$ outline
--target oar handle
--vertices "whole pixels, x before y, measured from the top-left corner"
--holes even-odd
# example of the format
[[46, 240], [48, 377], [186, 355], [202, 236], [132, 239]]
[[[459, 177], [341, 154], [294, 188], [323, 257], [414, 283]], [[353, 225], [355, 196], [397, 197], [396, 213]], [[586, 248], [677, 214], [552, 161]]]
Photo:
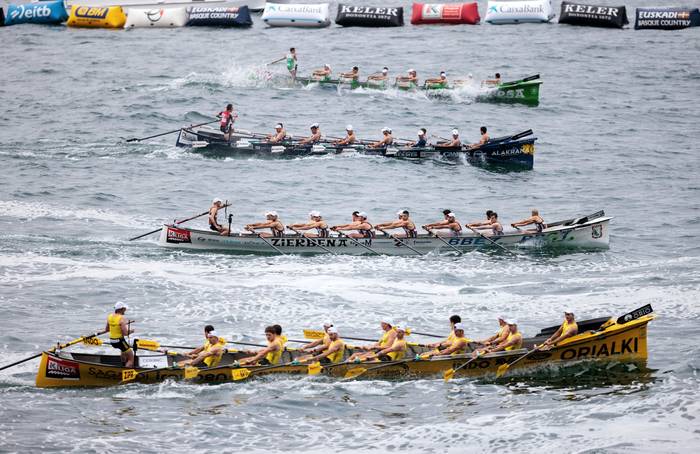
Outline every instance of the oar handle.
[[[178, 132], [183, 128], [178, 128], [178, 129], [165, 132], [141, 138], [135, 138], [127, 139], [126, 142], [138, 142], [174, 133]], [[219, 121], [218, 119], [211, 121], [190, 126], [190, 128], [206, 125]]]

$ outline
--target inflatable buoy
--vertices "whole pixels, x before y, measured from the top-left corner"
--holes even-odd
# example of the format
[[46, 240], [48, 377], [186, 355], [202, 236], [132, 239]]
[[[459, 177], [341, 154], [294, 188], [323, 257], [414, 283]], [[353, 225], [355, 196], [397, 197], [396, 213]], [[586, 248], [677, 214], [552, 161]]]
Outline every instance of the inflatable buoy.
[[549, 22], [554, 16], [551, 4], [551, 0], [496, 1], [489, 0], [487, 8], [487, 12], [484, 21], [488, 23], [495, 24], [534, 23]]
[[425, 4], [421, 3], [413, 3], [412, 8], [412, 12], [411, 23], [415, 25], [420, 24], [477, 24], [480, 20], [477, 2], [472, 3]]
[[147, 9], [133, 8], [129, 8], [126, 22], [123, 28], [146, 27], [155, 27], [160, 28], [183, 27], [187, 22], [187, 10], [183, 7], [170, 7], [166, 8], [153, 8]]
[[253, 23], [248, 6], [236, 7], [205, 7], [197, 6], [188, 8], [188, 26], [212, 26], [235, 27], [250, 27]]
[[36, 3], [22, 4], [9, 4], [4, 22], [5, 25], [12, 25], [26, 23], [49, 24], [57, 24], [65, 21], [68, 17], [62, 0], [56, 1], [44, 1]]
[[629, 23], [626, 13], [626, 6], [603, 6], [575, 3], [564, 1], [561, 4], [561, 9], [559, 23], [598, 27], [617, 28], [621, 28]]
[[67, 23], [68, 26], [75, 27], [98, 28], [122, 28], [126, 21], [126, 16], [121, 6], [99, 7], [72, 5], [70, 14]]
[[635, 29], [655, 29], [672, 30], [690, 27], [700, 26], [700, 10], [696, 8], [651, 7], [636, 8]]
[[265, 6], [262, 19], [267, 25], [273, 26], [308, 27], [320, 28], [330, 26], [329, 7], [329, 3], [311, 4], [277, 4], [268, 2]]
[[403, 7], [374, 7], [339, 4], [335, 22], [339, 25], [344, 26], [377, 27], [391, 27], [404, 25], [404, 14]]

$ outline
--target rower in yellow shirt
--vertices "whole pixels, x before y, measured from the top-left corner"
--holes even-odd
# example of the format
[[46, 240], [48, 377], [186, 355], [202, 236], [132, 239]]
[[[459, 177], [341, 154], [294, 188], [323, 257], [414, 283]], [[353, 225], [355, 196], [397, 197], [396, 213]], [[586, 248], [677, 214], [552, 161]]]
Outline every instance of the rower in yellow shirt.
[[195, 366], [203, 363], [207, 367], [216, 367], [220, 362], [225, 352], [226, 341], [223, 337], [219, 336], [215, 330], [212, 330], [207, 333], [207, 340], [198, 354], [193, 358], [178, 363], [179, 366]]
[[457, 323], [461, 323], [463, 321], [459, 315], [453, 315], [449, 318], [450, 326], [450, 332], [446, 339], [442, 341], [430, 344], [427, 344], [428, 347], [440, 349], [441, 348], [445, 348], [449, 347], [455, 338], [454, 327]]
[[454, 337], [447, 347], [442, 349], [439, 346], [436, 350], [420, 355], [426, 359], [435, 356], [456, 355], [465, 354], [468, 348], [468, 344], [469, 340], [464, 336], [464, 327], [462, 323], [455, 323], [453, 329]]
[[496, 334], [486, 339], [477, 342], [485, 346], [497, 345], [506, 340], [508, 336], [509, 330], [508, 325], [506, 322], [506, 316], [499, 316], [498, 321], [500, 328]]
[[364, 353], [355, 353], [346, 361], [349, 362], [353, 361], [358, 363], [367, 360], [381, 361], [388, 360], [396, 361], [395, 360], [403, 359], [407, 350], [407, 343], [405, 339], [405, 328], [398, 325], [394, 325], [391, 330], [394, 334], [393, 339], [391, 343], [387, 342], [383, 343], [383, 348], [376, 351], [372, 351]]
[[575, 320], [575, 315], [571, 312], [565, 312], [564, 314], [565, 318], [562, 324], [552, 336], [546, 340], [540, 350], [549, 350], [565, 339], [572, 337], [578, 334], [578, 326]]
[[284, 346], [282, 340], [278, 335], [274, 326], [269, 326], [265, 328], [265, 334], [267, 341], [267, 346], [264, 348], [255, 352], [249, 352], [255, 355], [248, 357], [238, 360], [240, 365], [256, 364], [265, 365], [274, 365], [278, 364], [284, 350]]
[[338, 330], [335, 327], [331, 326], [326, 331], [329, 337], [330, 343], [321, 352], [316, 355], [308, 355], [298, 359], [298, 363], [307, 363], [319, 361], [323, 364], [332, 364], [341, 362], [343, 359], [345, 351], [345, 344], [339, 336]]
[[312, 342], [301, 347], [299, 350], [303, 352], [309, 352], [313, 354], [323, 351], [330, 343], [330, 337], [328, 331], [334, 324], [330, 321], [324, 321], [323, 324], [324, 336]]
[[110, 345], [115, 348], [120, 350], [121, 354], [121, 359], [125, 367], [129, 368], [133, 367], [135, 355], [133, 350], [129, 345], [125, 338], [135, 330], [129, 328], [129, 321], [123, 317], [128, 308], [125, 303], [118, 301], [114, 306], [114, 312], [108, 315], [107, 322], [105, 328], [109, 333], [110, 337]]
[[483, 354], [501, 351], [509, 351], [519, 349], [521, 349], [523, 344], [523, 337], [518, 328], [517, 322], [511, 319], [506, 321], [508, 328], [508, 335], [505, 340], [498, 344], [494, 344], [489, 347], [475, 351], [472, 356], [477, 356]]
[[359, 358], [360, 360], [367, 359], [374, 356], [376, 352], [391, 346], [394, 342], [397, 335], [396, 331], [391, 322], [385, 320], [380, 322], [383, 333], [379, 340], [375, 343], [370, 345], [353, 347], [354, 349], [359, 351], [352, 354], [348, 359], [348, 361], [353, 361]]
[[274, 324], [276, 325], [272, 325], [278, 338], [282, 343], [283, 347], [286, 347], [286, 342], [287, 344], [288, 340], [287, 336], [282, 334], [283, 330], [282, 331], [282, 326], [278, 324]]

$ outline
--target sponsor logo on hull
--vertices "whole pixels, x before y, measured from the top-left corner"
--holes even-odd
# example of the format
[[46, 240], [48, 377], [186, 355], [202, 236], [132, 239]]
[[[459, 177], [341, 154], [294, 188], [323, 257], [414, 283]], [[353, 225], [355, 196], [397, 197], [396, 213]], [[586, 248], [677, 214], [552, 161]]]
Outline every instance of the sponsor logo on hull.
[[191, 243], [191, 238], [189, 230], [180, 229], [172, 227], [168, 227], [166, 238], [166, 242], [169, 243], [174, 244]]
[[45, 374], [46, 378], [56, 379], [79, 380], [80, 378], [80, 374], [79, 363], [72, 361], [51, 357], [47, 358], [46, 370]]

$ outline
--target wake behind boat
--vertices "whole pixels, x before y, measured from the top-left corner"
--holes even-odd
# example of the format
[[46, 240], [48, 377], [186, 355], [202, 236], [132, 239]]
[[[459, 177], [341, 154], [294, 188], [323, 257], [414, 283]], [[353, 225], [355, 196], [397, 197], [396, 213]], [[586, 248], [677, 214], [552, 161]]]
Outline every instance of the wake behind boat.
[[421, 255], [430, 253], [461, 252], [492, 248], [536, 248], [605, 249], [609, 247], [609, 222], [611, 218], [600, 211], [590, 215], [551, 223], [540, 233], [529, 231], [520, 231], [491, 236], [475, 233], [463, 233], [456, 236], [442, 237], [426, 234], [419, 234], [414, 238], [402, 238], [379, 235], [373, 238], [351, 238], [344, 235], [319, 238], [285, 234], [271, 238], [264, 238], [254, 234], [242, 233], [230, 233], [224, 236], [215, 231], [188, 228], [172, 224], [163, 226], [160, 231], [159, 246], [170, 248], [219, 251], [237, 254], [322, 254], [327, 253], [347, 255], [394, 255], [398, 256]]

